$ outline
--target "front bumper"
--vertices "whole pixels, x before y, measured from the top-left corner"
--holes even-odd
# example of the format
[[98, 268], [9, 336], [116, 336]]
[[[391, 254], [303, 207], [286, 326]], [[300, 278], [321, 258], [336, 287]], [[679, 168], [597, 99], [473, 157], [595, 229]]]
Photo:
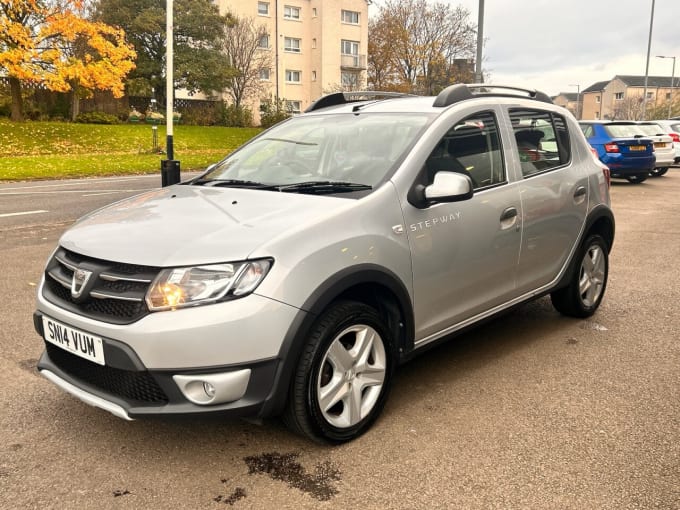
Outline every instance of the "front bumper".
[[[88, 404], [105, 410], [117, 416], [128, 420], [142, 417], [211, 414], [257, 417], [274, 388], [281, 365], [278, 358], [245, 364], [206, 367], [201, 369], [150, 370], [143, 366], [136, 354], [128, 346], [112, 339], [103, 338], [104, 350], [107, 362], [102, 366], [77, 356], [48, 342], [38, 364], [40, 373], [59, 387]], [[217, 385], [216, 393], [231, 401], [214, 404], [201, 404], [201, 398], [196, 398], [196, 383], [191, 388], [191, 382], [199, 382], [205, 380]], [[42, 335], [42, 316], [37, 312], [34, 316], [35, 329]]]

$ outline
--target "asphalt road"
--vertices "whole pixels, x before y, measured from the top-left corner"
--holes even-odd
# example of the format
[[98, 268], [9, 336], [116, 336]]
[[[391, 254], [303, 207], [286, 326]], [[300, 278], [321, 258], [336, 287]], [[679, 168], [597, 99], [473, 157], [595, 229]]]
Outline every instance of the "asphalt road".
[[617, 228], [607, 293], [599, 312], [590, 320], [561, 318], [544, 298], [422, 355], [400, 371], [384, 413], [370, 432], [352, 443], [332, 448], [315, 445], [292, 434], [274, 419], [259, 426], [242, 421], [126, 422], [64, 394], [34, 371], [43, 344], [31, 326], [35, 290], [44, 263], [66, 227], [86, 211], [160, 184], [160, 176], [0, 185], [0, 263], [5, 275], [0, 279], [0, 450], [0, 509], [218, 508], [289, 509], [307, 508], [380, 509], [680, 509], [680, 195], [680, 169], [673, 168], [666, 176], [635, 185], [616, 183], [611, 187]]

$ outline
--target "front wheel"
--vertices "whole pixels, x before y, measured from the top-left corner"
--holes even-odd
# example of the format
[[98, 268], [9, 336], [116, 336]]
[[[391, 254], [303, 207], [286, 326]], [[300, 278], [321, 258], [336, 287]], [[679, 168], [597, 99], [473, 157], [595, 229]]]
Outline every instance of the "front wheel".
[[390, 385], [393, 367], [392, 340], [388, 329], [376, 310], [362, 303], [350, 301], [337, 302], [321, 315], [313, 327], [298, 364], [292, 383], [284, 419], [289, 428], [318, 442], [340, 443], [353, 439], [366, 431], [379, 415], [385, 403]]
[[567, 286], [552, 293], [551, 298], [554, 307], [561, 313], [565, 315], [580, 318], [585, 318], [594, 314], [601, 302], [606, 288], [608, 273], [608, 248], [604, 239], [598, 235], [590, 235], [577, 251], [576, 267]]

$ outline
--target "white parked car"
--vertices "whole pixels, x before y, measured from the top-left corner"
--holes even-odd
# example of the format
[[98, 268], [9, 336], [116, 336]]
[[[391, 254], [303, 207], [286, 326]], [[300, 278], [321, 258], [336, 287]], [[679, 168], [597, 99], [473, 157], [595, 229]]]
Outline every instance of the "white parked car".
[[675, 156], [674, 161], [676, 165], [680, 163], [680, 119], [672, 119], [668, 120], [655, 120], [652, 122], [659, 124], [669, 136], [673, 139], [675, 151]]
[[665, 132], [661, 125], [653, 121], [641, 121], [637, 123], [641, 134], [646, 138], [650, 138], [653, 142], [656, 159], [655, 168], [649, 173], [653, 177], [658, 177], [663, 175], [668, 171], [668, 167], [674, 164], [675, 160], [675, 151], [673, 138]]

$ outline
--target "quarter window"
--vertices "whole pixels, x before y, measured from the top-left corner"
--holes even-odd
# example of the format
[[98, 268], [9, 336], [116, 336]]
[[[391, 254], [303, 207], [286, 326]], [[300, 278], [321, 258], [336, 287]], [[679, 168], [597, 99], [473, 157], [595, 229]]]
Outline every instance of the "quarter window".
[[440, 141], [426, 162], [427, 176], [427, 183], [433, 183], [435, 173], [442, 171], [462, 173], [469, 176], [473, 183], [474, 189], [479, 189], [500, 184], [506, 181], [506, 173], [504, 167], [496, 118], [492, 112], [480, 112], [455, 124]]
[[567, 125], [565, 118], [555, 113], [528, 109], [510, 109], [510, 116], [517, 145], [517, 152], [521, 165], [523, 177], [527, 177], [567, 164], [570, 160], [570, 143]]
[[301, 50], [301, 39], [296, 38], [284, 37], [284, 51], [290, 52], [294, 52], [299, 53]]
[[344, 23], [359, 25], [359, 12], [347, 10], [342, 10], [341, 17], [341, 21]]

